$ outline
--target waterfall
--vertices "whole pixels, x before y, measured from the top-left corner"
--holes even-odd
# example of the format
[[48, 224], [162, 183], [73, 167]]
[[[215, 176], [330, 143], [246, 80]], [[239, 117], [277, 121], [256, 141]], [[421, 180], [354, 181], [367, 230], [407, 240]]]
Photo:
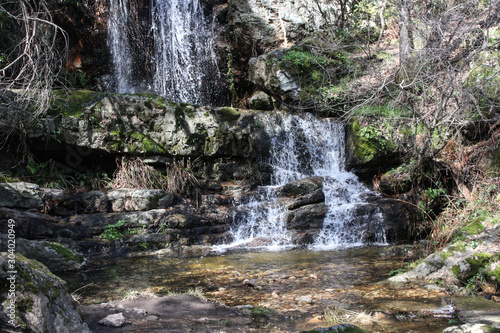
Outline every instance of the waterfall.
[[231, 231], [235, 241], [229, 247], [246, 244], [252, 247], [260, 247], [264, 244], [269, 249], [281, 249], [290, 245], [291, 234], [286, 225], [287, 208], [279, 199], [276, 188], [292, 181], [313, 176], [322, 177], [326, 204], [328, 208], [322, 228], [315, 238], [311, 248], [318, 249], [328, 249], [363, 245], [363, 233], [368, 223], [376, 229], [375, 243], [385, 243], [385, 233], [383, 229], [382, 214], [371, 206], [370, 214], [360, 213], [360, 209], [365, 203], [363, 198], [368, 194], [375, 195], [360, 182], [354, 174], [345, 170], [345, 152], [344, 143], [345, 135], [343, 125], [328, 119], [320, 120], [309, 114], [302, 117], [283, 114], [268, 114], [264, 123], [272, 144], [270, 163], [273, 169], [271, 185], [260, 187], [253, 196], [236, 208], [234, 215], [234, 225]]
[[118, 93], [131, 93], [135, 91], [132, 84], [132, 55], [127, 32], [129, 24], [128, 19], [129, 17], [128, 0], [110, 0], [110, 14], [108, 22], [108, 44], [112, 58], [113, 68], [113, 80], [112, 84]]
[[180, 102], [209, 105], [216, 101], [218, 92], [222, 90], [221, 78], [214, 49], [215, 34], [213, 30], [213, 24], [205, 16], [200, 0], [154, 0], [141, 6], [148, 9], [151, 16], [147, 18], [137, 16], [139, 11], [137, 5], [128, 0], [110, 0], [110, 13], [108, 27], [108, 44], [111, 54], [113, 66], [112, 85], [114, 90], [120, 93], [127, 93], [143, 91], [152, 92], [163, 96], [174, 102]]
[[154, 91], [176, 102], [188, 102], [198, 104], [207, 104], [213, 87], [217, 85], [215, 81], [219, 76], [213, 42], [214, 36], [211, 25], [207, 23], [203, 13], [203, 9], [199, 0], [152, 0], [151, 10], [152, 14], [152, 30], [154, 41], [154, 51], [156, 70], [154, 77]]

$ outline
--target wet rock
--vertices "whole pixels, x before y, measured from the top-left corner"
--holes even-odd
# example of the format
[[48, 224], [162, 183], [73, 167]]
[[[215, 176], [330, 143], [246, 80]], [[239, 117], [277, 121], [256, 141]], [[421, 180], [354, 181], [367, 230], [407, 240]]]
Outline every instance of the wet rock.
[[10, 261], [12, 259], [5, 253], [0, 253], [0, 280], [5, 281], [13, 276], [8, 272], [15, 269], [15, 293], [16, 297], [15, 310], [11, 312], [9, 308], [7, 295], [8, 289], [1, 288], [0, 302], [2, 309], [0, 317], [0, 328], [4, 328], [2, 322], [6, 323], [11, 319], [16, 326], [26, 327], [23, 331], [38, 332], [70, 333], [74, 332], [91, 333], [78, 310], [78, 306], [69, 293], [66, 282], [54, 275], [42, 264], [35, 260], [28, 259], [20, 254], [15, 255], [15, 263]]
[[320, 203], [316, 204], [311, 204], [303, 206], [290, 212], [287, 217], [287, 225], [289, 229], [301, 229], [299, 230], [310, 229], [318, 230], [321, 228], [328, 209], [324, 203]]
[[118, 314], [113, 314], [109, 315], [98, 322], [98, 324], [105, 326], [112, 327], [122, 327], [125, 322], [126, 321], [123, 315], [123, 313], [116, 313]]
[[324, 202], [325, 200], [325, 196], [323, 190], [323, 181], [322, 177], [309, 177], [293, 182], [288, 183], [278, 189], [278, 193], [283, 196], [288, 196], [292, 198], [292, 202], [288, 205], [288, 210], [293, 210], [301, 207], [306, 205]]

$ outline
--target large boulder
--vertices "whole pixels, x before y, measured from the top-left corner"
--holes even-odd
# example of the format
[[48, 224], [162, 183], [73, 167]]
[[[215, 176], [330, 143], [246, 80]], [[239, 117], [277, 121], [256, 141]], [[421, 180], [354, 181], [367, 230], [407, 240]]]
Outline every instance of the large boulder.
[[69, 293], [66, 282], [51, 273], [46, 267], [35, 260], [30, 260], [19, 254], [14, 255], [3, 252], [0, 256], [0, 280], [10, 282], [1, 285], [0, 294], [1, 309], [0, 314], [0, 328], [5, 329], [19, 328], [26, 332], [38, 332], [71, 333], [76, 332], [91, 333], [79, 312], [78, 306]]
[[[71, 249], [64, 245], [57, 242], [43, 241], [29, 240], [21, 238], [16, 238], [16, 251], [26, 257], [39, 261], [48, 267], [52, 271], [60, 272], [65, 271], [76, 270], [82, 267], [86, 263], [84, 256], [76, 251]], [[0, 251], [6, 251], [8, 242], [6, 235], [0, 235]]]
[[432, 254], [423, 260], [420, 264], [410, 271], [394, 276], [388, 280], [398, 282], [408, 282], [413, 280], [434, 281], [441, 281], [451, 285], [459, 285], [466, 282], [480, 272], [483, 272], [486, 279], [485, 283], [489, 283], [493, 285], [493, 293], [499, 286], [496, 276], [499, 276], [498, 262], [495, 260], [500, 252], [500, 247], [498, 240], [500, 236], [500, 231], [493, 229], [485, 229], [483, 233], [473, 237], [466, 242], [460, 241], [454, 243], [447, 246], [443, 249]]

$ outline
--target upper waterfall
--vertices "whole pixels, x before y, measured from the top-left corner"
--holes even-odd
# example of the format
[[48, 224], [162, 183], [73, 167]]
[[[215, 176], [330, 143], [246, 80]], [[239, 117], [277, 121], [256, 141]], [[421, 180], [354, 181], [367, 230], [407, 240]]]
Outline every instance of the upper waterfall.
[[133, 93], [135, 90], [132, 83], [132, 55], [127, 30], [129, 25], [128, 22], [129, 15], [128, 0], [110, 0], [110, 14], [108, 22], [108, 44], [112, 58], [113, 70], [113, 77], [112, 84], [117, 92], [122, 93]]
[[[113, 62], [112, 85], [114, 90], [120, 93], [147, 91], [162, 95], [174, 102], [179, 102], [210, 105], [214, 103], [222, 86], [214, 46], [215, 36], [211, 16], [206, 17], [200, 0], [153, 0], [145, 6], [149, 8], [150, 17], [146, 18], [137, 17], [137, 9], [132, 10], [133, 3], [126, 0], [110, 0], [110, 13], [108, 27], [108, 43]], [[147, 38], [151, 42], [146, 44], [152, 49], [146, 50], [130, 47], [137, 44], [139, 38]], [[136, 31], [145, 30], [143, 26], [149, 24], [149, 29], [141, 35]]]

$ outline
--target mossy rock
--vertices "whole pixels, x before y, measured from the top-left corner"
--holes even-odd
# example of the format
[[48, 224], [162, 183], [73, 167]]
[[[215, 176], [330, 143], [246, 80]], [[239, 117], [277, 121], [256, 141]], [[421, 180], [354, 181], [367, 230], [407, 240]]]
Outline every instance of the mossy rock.
[[354, 118], [351, 125], [353, 145], [354, 143], [353, 152], [354, 156], [358, 161], [360, 163], [368, 163], [376, 159], [379, 159], [394, 152], [395, 144], [384, 136], [379, 130], [372, 126], [362, 126], [357, 118]]
[[496, 283], [497, 287], [500, 286], [500, 264], [497, 264], [495, 269], [491, 269], [485, 272], [486, 277], [487, 281], [491, 282]]
[[468, 274], [467, 273], [467, 277], [470, 277], [476, 275], [480, 269], [484, 269], [486, 266], [491, 260], [493, 256], [492, 254], [488, 253], [478, 253], [468, 258], [467, 257], [466, 261], [470, 266], [470, 270]]
[[61, 115], [64, 117], [68, 117], [72, 116], [78, 118], [80, 118], [84, 113], [85, 109], [95, 102], [96, 102], [103, 98], [104, 94], [98, 92], [87, 90], [76, 90], [67, 92], [62, 90], [54, 91], [54, 99], [52, 104], [49, 110], [49, 115], [56, 116]]
[[477, 235], [483, 232], [485, 228], [485, 227], [482, 222], [486, 220], [486, 217], [482, 216], [481, 216], [470, 221], [466, 226], [462, 228], [462, 231], [468, 234], [469, 235]]
[[238, 120], [241, 114], [237, 109], [230, 107], [224, 107], [216, 109], [215, 108], [216, 113], [222, 121], [233, 121]]

